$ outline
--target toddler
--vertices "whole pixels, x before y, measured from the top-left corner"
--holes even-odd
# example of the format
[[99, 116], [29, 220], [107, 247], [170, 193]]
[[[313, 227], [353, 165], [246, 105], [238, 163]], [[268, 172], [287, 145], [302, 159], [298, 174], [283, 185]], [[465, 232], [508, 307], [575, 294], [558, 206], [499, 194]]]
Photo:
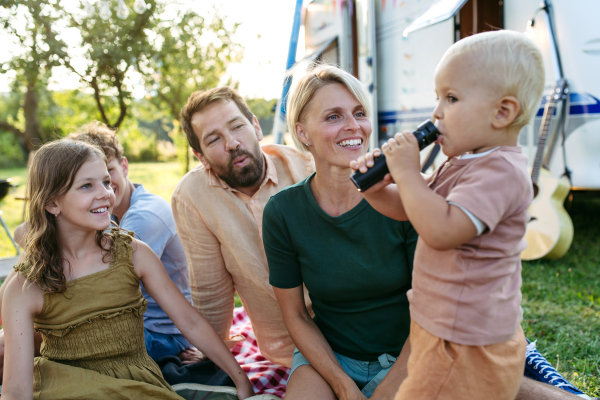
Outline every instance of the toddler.
[[[435, 89], [439, 102], [433, 114], [441, 135], [437, 140], [448, 160], [426, 179], [421, 176], [417, 141], [411, 132], [399, 133], [382, 146], [390, 172], [383, 181], [365, 192], [364, 196], [376, 210], [391, 218], [410, 221], [419, 234], [414, 263], [412, 289], [408, 293], [412, 321], [410, 335], [411, 354], [408, 363], [408, 377], [401, 385], [395, 399], [515, 399], [523, 376], [526, 342], [520, 326], [522, 311], [520, 307], [521, 267], [520, 254], [526, 247], [524, 237], [533, 190], [527, 167], [527, 159], [517, 144], [518, 134], [538, 110], [544, 86], [544, 68], [541, 52], [524, 34], [508, 31], [493, 31], [470, 36], [456, 43], [444, 54], [435, 71]], [[366, 173], [380, 151], [378, 149], [350, 165]]]

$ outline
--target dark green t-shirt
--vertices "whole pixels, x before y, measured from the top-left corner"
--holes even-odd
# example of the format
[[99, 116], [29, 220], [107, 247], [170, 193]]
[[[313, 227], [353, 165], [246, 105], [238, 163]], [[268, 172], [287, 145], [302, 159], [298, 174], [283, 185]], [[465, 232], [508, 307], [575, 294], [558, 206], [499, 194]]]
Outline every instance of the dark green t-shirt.
[[263, 240], [269, 267], [271, 285], [280, 288], [293, 288], [305, 284], [313, 304], [314, 320], [334, 351], [350, 358], [365, 361], [374, 361], [383, 353], [398, 356], [408, 336], [410, 326], [409, 305], [406, 294], [411, 286], [412, 263], [418, 235], [409, 222], [396, 221], [379, 214], [364, 199], [354, 208], [338, 217], [332, 217], [322, 210], [313, 195], [309, 183], [314, 174], [304, 180], [279, 192], [271, 198], [265, 207], [263, 217]]

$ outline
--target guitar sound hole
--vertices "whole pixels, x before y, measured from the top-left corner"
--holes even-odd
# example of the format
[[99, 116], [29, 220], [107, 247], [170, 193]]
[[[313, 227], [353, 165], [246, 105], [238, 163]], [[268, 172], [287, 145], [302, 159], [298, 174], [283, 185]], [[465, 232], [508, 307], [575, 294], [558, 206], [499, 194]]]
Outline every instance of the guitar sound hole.
[[533, 183], [533, 189], [534, 199], [536, 198], [539, 192], [539, 189], [537, 184], [535, 183]]

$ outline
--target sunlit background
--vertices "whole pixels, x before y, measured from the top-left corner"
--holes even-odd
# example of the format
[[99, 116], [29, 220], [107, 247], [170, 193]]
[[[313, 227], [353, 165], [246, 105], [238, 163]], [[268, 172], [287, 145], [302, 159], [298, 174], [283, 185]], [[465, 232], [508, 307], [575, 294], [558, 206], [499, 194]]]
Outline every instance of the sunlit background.
[[[216, 7], [229, 25], [241, 23], [234, 39], [245, 48], [244, 56], [241, 62], [230, 66], [226, 78], [230, 77], [239, 84], [239, 90], [243, 97], [273, 99], [280, 96], [293, 20], [295, 0], [257, 0], [253, 1], [243, 0], [179, 0], [172, 7], [187, 7], [202, 15], [207, 15]], [[48, 89], [55, 90], [76, 89], [81, 87], [78, 79], [67, 72], [66, 68], [57, 68]], [[21, 51], [6, 34], [0, 34], [2, 49], [0, 53], [0, 64], [9, 59], [13, 53]], [[0, 93], [10, 91], [8, 84], [14, 73], [0, 75]], [[66, 8], [79, 8], [79, 0], [62, 0]], [[134, 97], [142, 97], [145, 92], [141, 85], [134, 89]], [[304, 49], [302, 34], [298, 47], [298, 56], [302, 57]], [[76, 39], [65, 35], [64, 39], [71, 43], [76, 43]], [[117, 18], [113, 11], [112, 18]]]

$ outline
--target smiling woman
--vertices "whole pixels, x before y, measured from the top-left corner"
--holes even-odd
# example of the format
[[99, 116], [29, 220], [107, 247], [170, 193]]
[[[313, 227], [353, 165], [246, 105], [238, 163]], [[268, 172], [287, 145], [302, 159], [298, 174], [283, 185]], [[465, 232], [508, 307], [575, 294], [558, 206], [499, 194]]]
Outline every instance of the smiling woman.
[[[274, 195], [263, 211], [263, 240], [269, 266], [270, 281], [280, 305], [285, 324], [296, 346], [285, 399], [323, 399], [393, 399], [405, 371], [407, 352], [404, 345], [408, 335], [410, 320], [406, 292], [410, 286], [412, 262], [417, 235], [410, 223], [392, 220], [376, 212], [362, 197], [350, 180], [350, 162], [365, 154], [371, 132], [368, 94], [356, 78], [335, 66], [321, 65], [306, 75], [291, 94], [288, 105], [288, 125], [297, 147], [312, 154], [315, 160], [316, 172], [304, 180]], [[315, 315], [312, 319], [304, 304], [303, 284], [308, 289]]]

